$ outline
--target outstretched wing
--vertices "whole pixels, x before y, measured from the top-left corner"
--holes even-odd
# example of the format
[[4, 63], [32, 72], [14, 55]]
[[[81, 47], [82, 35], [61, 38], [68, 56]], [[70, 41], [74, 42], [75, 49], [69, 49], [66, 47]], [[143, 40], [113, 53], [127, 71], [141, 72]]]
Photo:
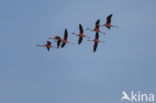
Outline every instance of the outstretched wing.
[[62, 43], [61, 48], [63, 48], [64, 47], [66, 43]]
[[57, 48], [59, 48], [61, 41], [62, 40], [58, 40], [57, 43]]
[[78, 44], [82, 44], [81, 43], [83, 39], [83, 37], [79, 37]]
[[95, 42], [94, 45], [93, 51], [95, 52], [97, 48], [98, 44], [99, 43]]
[[68, 36], [67, 28], [66, 30], [65, 28], [64, 36], [64, 40], [67, 40]]
[[83, 33], [83, 28], [81, 24], [79, 24], [79, 29], [80, 33]]
[[101, 19], [98, 19], [95, 24], [95, 27], [98, 28], [99, 28], [100, 20]]
[[107, 21], [106, 24], [111, 24], [111, 22], [112, 14], [111, 14], [107, 17]]
[[97, 32], [96, 31], [95, 39], [98, 39], [99, 37], [99, 33]]
[[47, 48], [48, 52], [50, 49], [48, 46]]

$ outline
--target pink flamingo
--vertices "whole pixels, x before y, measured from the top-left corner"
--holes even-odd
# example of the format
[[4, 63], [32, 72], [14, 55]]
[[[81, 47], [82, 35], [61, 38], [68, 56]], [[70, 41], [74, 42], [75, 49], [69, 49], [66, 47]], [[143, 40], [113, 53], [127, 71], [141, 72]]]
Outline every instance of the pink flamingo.
[[[79, 34], [73, 33], [71, 33], [77, 36], [79, 36], [78, 44], [82, 44], [81, 43], [83, 39], [83, 37], [87, 37], [84, 33], [84, 32], [83, 28], [81, 24], [79, 24], [79, 29], [80, 33]], [[90, 38], [89, 36], [88, 38]]]
[[72, 43], [67, 40], [68, 36], [67, 28], [66, 30], [65, 28], [64, 37], [62, 40], [62, 44], [61, 47], [62, 49], [65, 45], [66, 44], [68, 43], [69, 45], [69, 43], [74, 44]]
[[50, 41], [46, 41], [48, 42], [44, 45], [35, 45], [41, 47], [46, 47], [48, 51], [51, 50], [49, 49], [53, 47], [51, 42]]
[[93, 52], [95, 52], [97, 48], [99, 42], [103, 42], [104, 44], [104, 41], [100, 41], [99, 38], [99, 34], [100, 33], [96, 32], [95, 39], [93, 40], [87, 40], [90, 41], [94, 41]]
[[101, 31], [99, 25], [100, 27], [100, 19], [98, 19], [95, 24], [95, 28], [93, 29], [88, 28], [85, 30], [88, 30], [98, 32], [104, 34], [106, 33], [102, 32]]
[[56, 35], [55, 34], [54, 38], [49, 37], [49, 39], [53, 39], [57, 41], [54, 42], [57, 42], [57, 48], [59, 48], [61, 43], [62, 39], [60, 36]]
[[110, 29], [112, 27], [116, 27], [117, 29], [117, 26], [112, 25], [111, 22], [112, 15], [111, 13], [108, 17], [107, 15], [107, 20], [105, 24], [103, 25], [99, 25], [102, 26], [106, 26], [106, 28]]

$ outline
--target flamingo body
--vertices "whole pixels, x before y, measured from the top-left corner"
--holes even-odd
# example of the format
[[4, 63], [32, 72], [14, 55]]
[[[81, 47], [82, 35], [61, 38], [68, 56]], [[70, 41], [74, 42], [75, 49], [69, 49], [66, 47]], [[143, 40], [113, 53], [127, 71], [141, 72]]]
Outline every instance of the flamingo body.
[[63, 38], [62, 42], [61, 48], [63, 48], [67, 42], [68, 43], [70, 42], [66, 39], [68, 38], [68, 33], [66, 28], [64, 34], [64, 40]]

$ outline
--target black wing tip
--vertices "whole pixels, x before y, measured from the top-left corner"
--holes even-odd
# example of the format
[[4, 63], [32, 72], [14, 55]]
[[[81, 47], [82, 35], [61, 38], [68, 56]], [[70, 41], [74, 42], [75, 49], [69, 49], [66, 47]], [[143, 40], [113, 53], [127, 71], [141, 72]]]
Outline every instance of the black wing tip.
[[100, 21], [100, 19], [97, 19], [96, 23], [99, 23]]
[[51, 42], [49, 41], [45, 41], [48, 43], [46, 44], [51, 44]]
[[65, 29], [65, 32], [67, 32], [67, 29]]
[[47, 50], [50, 51], [50, 48], [48, 47], [47, 46]]
[[79, 28], [82, 28], [82, 26], [83, 25], [79, 24]]
[[108, 14], [108, 17], [112, 17], [113, 16], [112, 12], [109, 16]]
[[61, 48], [64, 48], [63, 44], [62, 46], [61, 44]]
[[97, 25], [95, 26], [99, 26], [100, 22], [100, 19], [98, 19], [95, 24]]
[[82, 41], [78, 41], [79, 46], [80, 45]]
[[64, 35], [68, 35], [68, 32], [66, 28], [64, 34]]
[[96, 50], [96, 49], [94, 49], [93, 51], [95, 54]]
[[61, 46], [62, 49], [65, 45], [65, 44], [64, 42]]

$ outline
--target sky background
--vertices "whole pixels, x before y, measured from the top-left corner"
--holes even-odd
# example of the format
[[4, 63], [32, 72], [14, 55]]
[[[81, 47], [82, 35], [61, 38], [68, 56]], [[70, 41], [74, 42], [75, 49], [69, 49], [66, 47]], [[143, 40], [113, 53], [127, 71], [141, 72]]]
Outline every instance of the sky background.
[[[0, 80], [0, 103], [121, 103], [120, 99], [122, 95], [123, 90], [129, 93], [132, 91], [144, 93], [154, 93], [156, 96], [156, 84], [155, 80], [156, 76], [156, 34], [156, 21], [155, 23], [156, 15], [155, 11], [156, 9], [156, 0], [77, 0], [0, 0]], [[93, 42], [88, 42], [85, 37], [81, 45], [77, 44], [78, 37], [71, 34], [73, 32], [79, 32], [78, 24], [82, 24], [85, 30], [86, 27], [94, 28], [94, 24], [97, 19], [100, 19], [103, 25], [106, 21], [106, 17], [111, 13], [113, 14], [112, 21], [113, 25], [119, 26], [119, 28], [113, 28], [109, 30], [103, 27], [100, 29], [108, 34], [106, 35], [100, 34], [100, 40], [104, 40], [106, 44], [99, 43], [96, 53], [93, 53]], [[57, 34], [63, 37], [65, 27], [68, 29], [69, 36], [69, 41], [74, 42], [74, 45], [69, 44], [62, 49], [52, 49], [48, 52], [46, 48], [41, 48], [34, 46], [37, 44], [45, 44], [48, 38]], [[95, 34], [94, 32], [85, 31], [86, 34], [94, 38]], [[52, 42], [55, 47], [56, 43]]]

